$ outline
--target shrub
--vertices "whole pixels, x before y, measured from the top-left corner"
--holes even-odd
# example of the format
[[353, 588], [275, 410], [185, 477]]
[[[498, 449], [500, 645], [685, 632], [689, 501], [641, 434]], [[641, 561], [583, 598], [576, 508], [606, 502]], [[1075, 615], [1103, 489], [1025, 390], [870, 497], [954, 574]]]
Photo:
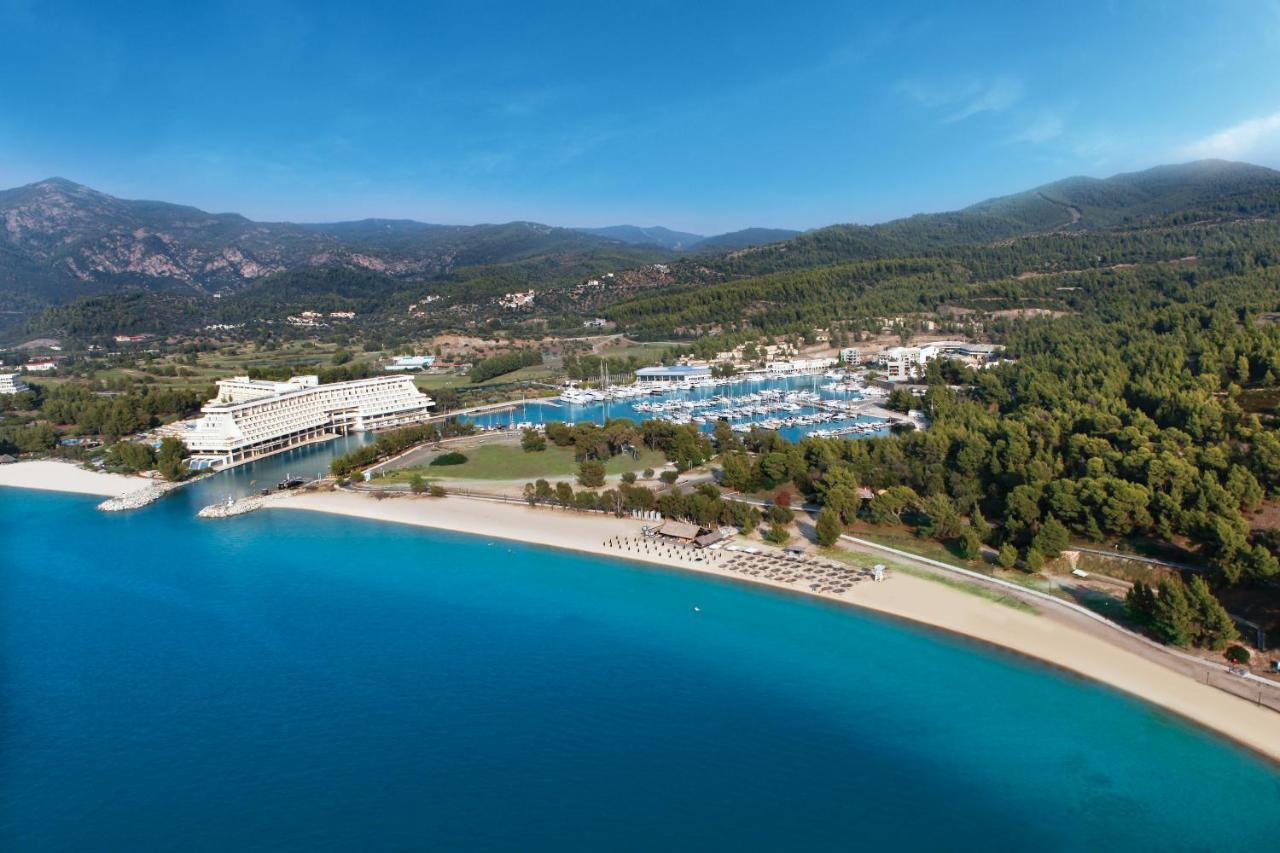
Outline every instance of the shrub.
[[522, 449], [526, 452], [537, 452], [544, 451], [548, 445], [545, 436], [535, 429], [527, 428], [523, 431], [521, 442]]
[[1237, 645], [1233, 645], [1226, 650], [1225, 655], [1226, 659], [1231, 662], [1237, 664], [1248, 664], [1251, 658], [1250, 652], [1244, 647]]
[[423, 477], [419, 474], [414, 474], [409, 481], [409, 489], [414, 494], [423, 494], [428, 488], [427, 484]]
[[605, 478], [605, 467], [603, 463], [597, 460], [588, 459], [580, 463], [577, 477], [579, 484], [589, 488], [603, 486]]
[[677, 471], [673, 470], [664, 470], [660, 476], [662, 482], [669, 485], [674, 484], [677, 480], [679, 475]]
[[434, 483], [430, 485], [428, 493], [431, 497], [443, 497], [447, 495], [446, 489], [440, 484]]
[[653, 478], [655, 471], [651, 468], [645, 468], [642, 473], [642, 475], [645, 479], [649, 479]]
[[633, 472], [624, 472], [621, 477], [622, 482], [630, 485], [635, 483], [637, 479], [637, 475]]
[[774, 523], [769, 526], [762, 535], [765, 540], [779, 546], [784, 545], [790, 540], [791, 536], [784, 526]]
[[767, 509], [766, 516], [773, 524], [785, 525], [790, 523], [794, 520], [795, 514], [789, 507], [776, 504]]
[[451, 466], [464, 464], [468, 461], [468, 457], [464, 453], [453, 451], [441, 455], [431, 460], [429, 466]]

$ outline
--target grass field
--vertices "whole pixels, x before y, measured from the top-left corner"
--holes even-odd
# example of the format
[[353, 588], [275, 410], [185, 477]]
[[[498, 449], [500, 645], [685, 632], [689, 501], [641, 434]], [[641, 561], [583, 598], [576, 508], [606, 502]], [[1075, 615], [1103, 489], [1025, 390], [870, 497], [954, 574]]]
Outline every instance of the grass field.
[[[416, 474], [429, 479], [512, 480], [530, 481], [538, 479], [569, 479], [575, 477], [578, 467], [572, 449], [552, 446], [541, 452], [526, 452], [517, 446], [506, 444], [490, 444], [463, 450], [468, 459], [465, 464], [446, 466], [421, 465], [390, 471], [378, 479], [393, 482], [406, 482]], [[607, 474], [614, 475], [630, 472], [640, 472], [647, 468], [659, 469], [666, 461], [662, 454], [649, 450], [642, 450], [636, 459], [624, 454], [610, 459], [605, 465]]]
[[633, 356], [644, 362], [656, 362], [670, 347], [678, 345], [674, 342], [637, 342], [606, 347], [601, 350], [599, 355], [603, 357], [625, 358]]

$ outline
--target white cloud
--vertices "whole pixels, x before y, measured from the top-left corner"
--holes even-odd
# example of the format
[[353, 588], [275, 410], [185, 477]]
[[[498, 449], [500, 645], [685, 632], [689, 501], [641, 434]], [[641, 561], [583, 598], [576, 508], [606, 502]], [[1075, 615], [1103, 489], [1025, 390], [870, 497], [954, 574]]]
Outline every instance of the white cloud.
[[1051, 113], [1044, 113], [1010, 138], [1011, 142], [1018, 143], [1041, 144], [1059, 137], [1064, 133], [1064, 122], [1061, 116]]
[[1213, 158], [1233, 160], [1270, 161], [1280, 160], [1280, 111], [1269, 115], [1250, 119], [1226, 128], [1184, 147], [1180, 153], [1191, 159]]
[[990, 79], [970, 79], [954, 83], [941, 83], [910, 79], [900, 81], [896, 90], [929, 109], [947, 109], [948, 113], [944, 120], [949, 123], [961, 121], [983, 112], [999, 112], [1009, 109], [1022, 99], [1025, 89], [1023, 82], [1016, 77], [1003, 76]]

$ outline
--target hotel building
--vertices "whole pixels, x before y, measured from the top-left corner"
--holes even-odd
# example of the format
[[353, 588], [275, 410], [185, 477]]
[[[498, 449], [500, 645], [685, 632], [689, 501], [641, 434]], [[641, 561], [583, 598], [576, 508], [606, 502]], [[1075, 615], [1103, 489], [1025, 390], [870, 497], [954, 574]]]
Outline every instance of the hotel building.
[[0, 373], [0, 395], [11, 395], [21, 393], [28, 390], [28, 386], [23, 383], [18, 373]]
[[193, 455], [192, 466], [228, 465], [288, 449], [303, 443], [356, 431], [372, 430], [424, 422], [434, 402], [418, 390], [409, 376], [386, 376], [320, 385], [315, 375], [293, 377], [284, 383], [239, 377], [218, 381], [218, 396], [203, 407], [201, 416], [181, 437]]

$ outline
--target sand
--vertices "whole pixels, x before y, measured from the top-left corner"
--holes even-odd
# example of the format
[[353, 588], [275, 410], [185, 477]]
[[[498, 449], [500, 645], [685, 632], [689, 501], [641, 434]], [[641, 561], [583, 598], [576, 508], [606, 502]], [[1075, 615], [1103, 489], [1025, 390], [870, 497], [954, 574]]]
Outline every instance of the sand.
[[[904, 573], [894, 573], [885, 583], [859, 583], [843, 594], [824, 593], [820, 597], [884, 613], [1013, 650], [1108, 685], [1173, 712], [1190, 721], [1217, 732], [1273, 760], [1280, 761], [1280, 715], [1195, 680], [1075, 627]], [[757, 583], [807, 595], [818, 595], [796, 586], [743, 575], [716, 564], [643, 556], [607, 547], [604, 541], [617, 536], [639, 536], [644, 522], [459, 497], [437, 498], [401, 497], [378, 500], [360, 493], [296, 493], [270, 501], [271, 508], [306, 510], [417, 525], [653, 563], [715, 575], [738, 582]]]
[[0, 465], [0, 488], [4, 486], [115, 497], [144, 487], [151, 481], [141, 478], [88, 470], [70, 462], [57, 460], [32, 460]]

